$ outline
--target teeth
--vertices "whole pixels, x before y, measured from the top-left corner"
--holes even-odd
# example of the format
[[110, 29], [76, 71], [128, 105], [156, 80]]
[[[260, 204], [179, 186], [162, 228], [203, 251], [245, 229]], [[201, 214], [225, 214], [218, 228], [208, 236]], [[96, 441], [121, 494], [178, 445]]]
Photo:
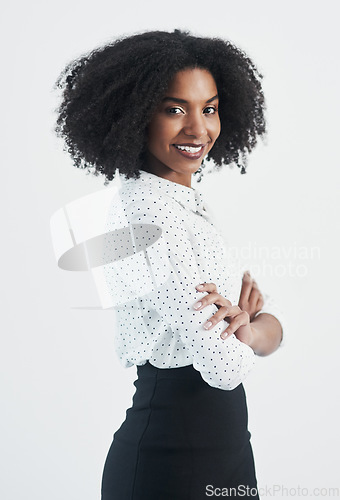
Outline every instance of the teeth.
[[194, 147], [187, 146], [175, 145], [175, 146], [177, 149], [185, 151], [191, 153], [195, 153], [199, 152], [202, 148], [202, 146]]

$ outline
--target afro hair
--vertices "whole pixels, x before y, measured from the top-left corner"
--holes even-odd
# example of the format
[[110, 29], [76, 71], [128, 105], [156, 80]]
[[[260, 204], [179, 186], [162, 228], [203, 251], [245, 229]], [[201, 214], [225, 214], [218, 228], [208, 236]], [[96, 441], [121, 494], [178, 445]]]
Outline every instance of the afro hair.
[[[147, 127], [171, 80], [178, 71], [191, 68], [207, 69], [215, 79], [219, 97], [219, 115], [221, 123], [221, 133], [206, 158], [213, 161], [216, 169], [226, 165], [237, 164], [245, 174], [248, 153], [255, 147], [258, 138], [266, 133], [266, 125], [264, 116], [265, 104], [261, 83], [262, 76], [248, 56], [230, 42], [217, 38], [197, 37], [178, 29], [172, 32], [153, 31], [120, 38], [73, 61], [64, 68], [56, 83], [56, 87], [62, 90], [62, 99], [57, 111], [58, 115], [55, 130], [58, 136], [65, 140], [65, 149], [71, 156], [76, 167], [85, 168], [97, 175], [103, 174], [108, 182], [114, 178], [117, 169], [128, 178], [137, 178], [146, 160]], [[202, 166], [196, 173], [202, 172]]]

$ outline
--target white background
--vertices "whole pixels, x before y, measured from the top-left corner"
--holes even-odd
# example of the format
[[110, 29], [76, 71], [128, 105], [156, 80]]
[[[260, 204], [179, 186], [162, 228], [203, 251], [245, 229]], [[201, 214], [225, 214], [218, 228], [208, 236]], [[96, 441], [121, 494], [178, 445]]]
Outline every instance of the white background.
[[[102, 310], [90, 274], [60, 271], [54, 258], [49, 227], [50, 216], [64, 204], [102, 188], [104, 181], [76, 169], [52, 132], [58, 98], [52, 86], [66, 62], [117, 36], [153, 29], [187, 28], [195, 34], [228, 38], [252, 56], [265, 77], [264, 86], [267, 100], [269, 133], [266, 145], [260, 145], [250, 158], [248, 174], [242, 176], [236, 168], [207, 176], [200, 186], [230, 245], [251, 254], [246, 263], [255, 273], [262, 288], [273, 295], [285, 313], [287, 344], [268, 358], [260, 358], [245, 384], [259, 487], [277, 488], [275, 498], [292, 496], [299, 486], [311, 497], [313, 488], [340, 487], [338, 476], [339, 420], [338, 361], [338, 219], [336, 193], [339, 186], [339, 90], [337, 1], [294, 1], [276, 2], [266, 0], [173, 2], [57, 1], [8, 2], [2, 9], [1, 101], [2, 213], [1, 386], [1, 475], [0, 496], [5, 500], [99, 500], [102, 469], [114, 432], [122, 422], [134, 391], [135, 368], [122, 369], [113, 349], [114, 319], [112, 310]], [[275, 254], [255, 256], [255, 249], [268, 249]]]

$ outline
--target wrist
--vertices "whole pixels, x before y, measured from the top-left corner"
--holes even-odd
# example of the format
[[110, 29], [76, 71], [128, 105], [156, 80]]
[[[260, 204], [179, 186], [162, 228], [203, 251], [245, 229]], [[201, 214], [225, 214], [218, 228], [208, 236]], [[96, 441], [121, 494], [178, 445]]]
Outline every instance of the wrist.
[[259, 333], [255, 326], [251, 323], [250, 324], [251, 334], [250, 341], [248, 345], [252, 348], [255, 353], [256, 354], [257, 354], [257, 350], [258, 346], [257, 347], [258, 341], [258, 335]]

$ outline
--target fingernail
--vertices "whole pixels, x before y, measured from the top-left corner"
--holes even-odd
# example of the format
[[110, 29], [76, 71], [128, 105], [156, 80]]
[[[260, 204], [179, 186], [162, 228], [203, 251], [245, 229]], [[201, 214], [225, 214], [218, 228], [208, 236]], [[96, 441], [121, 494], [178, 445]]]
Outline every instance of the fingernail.
[[229, 336], [228, 332], [225, 332], [221, 334], [221, 338], [224, 340]]
[[202, 306], [202, 302], [197, 302], [193, 307], [197, 310], [198, 309]]
[[207, 322], [203, 325], [205, 329], [209, 329], [212, 325], [213, 323], [210, 321]]
[[201, 283], [199, 286], [198, 284], [196, 288], [201, 289], [203, 288], [203, 286]]

